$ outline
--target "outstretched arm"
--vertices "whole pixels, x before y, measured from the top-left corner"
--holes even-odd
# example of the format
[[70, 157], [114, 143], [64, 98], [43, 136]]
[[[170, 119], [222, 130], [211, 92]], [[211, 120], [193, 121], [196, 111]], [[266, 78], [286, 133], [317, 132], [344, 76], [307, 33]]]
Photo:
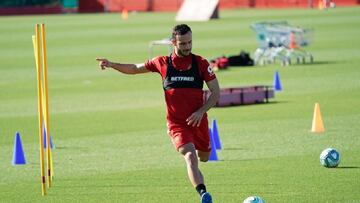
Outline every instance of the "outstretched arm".
[[143, 73], [150, 72], [149, 70], [145, 68], [145, 64], [144, 63], [140, 64], [124, 64], [112, 62], [108, 60], [105, 58], [96, 58], [97, 61], [99, 61], [99, 65], [103, 71], [104, 70], [107, 68], [112, 68], [122, 73], [127, 74], [138, 74]]
[[212, 107], [217, 103], [220, 97], [220, 89], [219, 84], [217, 79], [216, 78], [206, 83], [211, 93], [211, 94], [207, 100], [202, 107], [195, 112], [186, 120], [188, 124], [188, 125], [195, 126], [200, 126], [201, 121], [204, 114]]

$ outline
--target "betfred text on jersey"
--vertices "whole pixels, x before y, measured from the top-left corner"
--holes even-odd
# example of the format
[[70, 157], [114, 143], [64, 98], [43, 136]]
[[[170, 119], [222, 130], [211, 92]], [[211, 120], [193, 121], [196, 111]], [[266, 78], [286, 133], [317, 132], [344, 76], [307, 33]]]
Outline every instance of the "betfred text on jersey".
[[171, 77], [171, 81], [173, 82], [180, 81], [194, 81], [194, 77], [185, 77], [178, 76], [174, 77]]

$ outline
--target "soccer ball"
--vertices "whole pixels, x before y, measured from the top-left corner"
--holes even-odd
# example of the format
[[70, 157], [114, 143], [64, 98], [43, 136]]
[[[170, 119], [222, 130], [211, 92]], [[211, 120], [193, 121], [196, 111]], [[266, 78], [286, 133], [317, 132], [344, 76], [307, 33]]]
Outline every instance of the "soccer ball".
[[321, 154], [320, 155], [320, 162], [324, 167], [331, 168], [337, 167], [340, 162], [340, 155], [338, 151], [336, 149], [332, 148], [328, 148], [324, 150], [323, 150]]
[[264, 199], [263, 201], [259, 196], [251, 196], [247, 198], [242, 202], [245, 203], [265, 203]]

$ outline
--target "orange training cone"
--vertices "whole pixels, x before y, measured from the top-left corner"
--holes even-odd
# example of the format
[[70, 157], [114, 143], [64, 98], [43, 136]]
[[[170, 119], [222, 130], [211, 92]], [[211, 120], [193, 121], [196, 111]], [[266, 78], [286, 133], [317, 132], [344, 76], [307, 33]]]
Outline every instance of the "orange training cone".
[[297, 46], [296, 37], [294, 32], [291, 32], [290, 35], [290, 40], [289, 47], [290, 49], [294, 49], [299, 48]]
[[315, 103], [314, 113], [313, 117], [312, 126], [311, 132], [318, 133], [320, 133], [325, 132], [325, 131], [321, 115], [319, 103]]
[[325, 7], [322, 0], [319, 0], [318, 3], [318, 8], [319, 10], [323, 10]]
[[127, 9], [123, 9], [122, 12], [122, 14], [121, 15], [123, 20], [127, 20], [128, 18], [128, 13]]

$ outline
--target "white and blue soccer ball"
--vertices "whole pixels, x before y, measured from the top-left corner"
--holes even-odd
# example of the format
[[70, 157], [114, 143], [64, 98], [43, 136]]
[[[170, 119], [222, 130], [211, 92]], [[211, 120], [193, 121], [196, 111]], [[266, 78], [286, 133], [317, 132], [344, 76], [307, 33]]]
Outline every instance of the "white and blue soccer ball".
[[338, 166], [340, 162], [340, 155], [338, 151], [336, 149], [332, 148], [328, 148], [324, 150], [323, 150], [321, 154], [320, 155], [320, 163], [325, 167], [329, 168], [333, 168]]
[[247, 198], [242, 202], [245, 203], [265, 203], [264, 199], [263, 201], [259, 196], [251, 196]]

